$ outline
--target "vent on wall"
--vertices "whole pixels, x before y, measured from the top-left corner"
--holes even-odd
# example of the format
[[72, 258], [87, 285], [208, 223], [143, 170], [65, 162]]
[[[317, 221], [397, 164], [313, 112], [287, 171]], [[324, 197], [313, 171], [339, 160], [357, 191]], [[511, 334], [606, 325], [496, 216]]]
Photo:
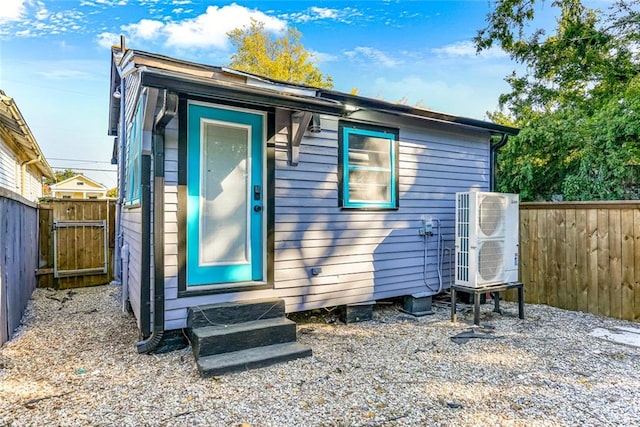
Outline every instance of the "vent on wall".
[[512, 194], [485, 192], [465, 192], [456, 194], [456, 238], [455, 247], [456, 253], [455, 284], [464, 286], [477, 287], [493, 284], [513, 282], [518, 280], [518, 252], [519, 198], [517, 194]]

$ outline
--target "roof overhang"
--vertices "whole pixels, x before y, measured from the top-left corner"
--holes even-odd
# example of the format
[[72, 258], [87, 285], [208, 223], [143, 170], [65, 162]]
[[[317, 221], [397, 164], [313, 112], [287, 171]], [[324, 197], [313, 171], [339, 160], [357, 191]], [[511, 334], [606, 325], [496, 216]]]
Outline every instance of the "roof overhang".
[[275, 107], [337, 115], [341, 115], [344, 111], [344, 105], [337, 101], [289, 93], [255, 86], [186, 75], [168, 71], [144, 68], [141, 72], [141, 82], [143, 86], [166, 89], [177, 92], [219, 100], [237, 102], [266, 107]]
[[[354, 110], [373, 111], [390, 115], [452, 126], [486, 131], [491, 134], [506, 135], [516, 135], [520, 129], [481, 120], [464, 117], [353, 95], [331, 90], [318, 89], [303, 85], [278, 81], [226, 68], [193, 63], [142, 51], [127, 50], [124, 54], [114, 48], [111, 77], [111, 88], [112, 92], [118, 87], [121, 75], [137, 71], [141, 74], [141, 86], [165, 89], [184, 94], [222, 101], [240, 103], [256, 106], [281, 108], [299, 111], [325, 114], [348, 118]], [[111, 97], [109, 135], [117, 135], [117, 126], [120, 103]]]
[[0, 90], [0, 131], [2, 135], [17, 153], [23, 164], [32, 163], [46, 178], [55, 179], [54, 173], [46, 160], [25, 120], [13, 99]]

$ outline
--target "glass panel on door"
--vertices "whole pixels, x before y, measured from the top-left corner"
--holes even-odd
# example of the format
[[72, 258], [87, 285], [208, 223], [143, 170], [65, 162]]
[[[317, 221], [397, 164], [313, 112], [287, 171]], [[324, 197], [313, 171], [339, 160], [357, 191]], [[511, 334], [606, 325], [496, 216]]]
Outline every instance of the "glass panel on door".
[[264, 252], [262, 182], [263, 178], [263, 134], [264, 118], [261, 114], [197, 104], [189, 104], [188, 112], [187, 225], [187, 287], [224, 283], [262, 281]]

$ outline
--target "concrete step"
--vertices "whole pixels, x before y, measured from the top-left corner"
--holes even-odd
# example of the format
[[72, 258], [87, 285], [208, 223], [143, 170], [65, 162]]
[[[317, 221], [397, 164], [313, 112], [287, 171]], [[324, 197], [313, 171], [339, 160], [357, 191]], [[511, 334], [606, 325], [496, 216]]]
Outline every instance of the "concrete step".
[[187, 327], [193, 329], [208, 326], [227, 325], [265, 319], [281, 317], [285, 317], [285, 307], [284, 300], [278, 299], [261, 299], [259, 300], [243, 301], [213, 304], [191, 307], [188, 310]]
[[193, 353], [196, 359], [206, 356], [231, 352], [235, 352], [251, 348], [296, 341], [296, 323], [284, 317], [252, 321], [224, 326], [210, 326], [193, 329], [191, 331]]
[[288, 343], [277, 344], [227, 353], [220, 354], [203, 357], [197, 360], [197, 365], [201, 376], [206, 377], [221, 375], [225, 373], [243, 371], [272, 365], [277, 363], [312, 356], [312, 349], [296, 342], [286, 342]]

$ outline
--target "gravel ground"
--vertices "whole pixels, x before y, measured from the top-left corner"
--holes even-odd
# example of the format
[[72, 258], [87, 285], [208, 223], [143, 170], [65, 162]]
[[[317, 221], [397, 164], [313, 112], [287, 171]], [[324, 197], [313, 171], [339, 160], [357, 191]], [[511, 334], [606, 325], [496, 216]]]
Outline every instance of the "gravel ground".
[[[465, 343], [455, 342], [451, 337], [471, 329], [472, 313], [464, 305], [457, 324], [449, 322], [450, 310], [444, 303], [436, 304], [436, 314], [418, 319], [399, 312], [397, 305], [377, 305], [372, 321], [347, 325], [335, 321], [331, 313], [320, 312], [315, 316], [297, 316], [299, 341], [313, 347], [313, 357], [246, 372], [205, 379], [199, 377], [189, 348], [161, 355], [138, 355], [133, 348], [138, 335], [133, 317], [119, 312], [119, 287], [103, 286], [66, 291], [37, 289], [15, 338], [0, 349], [0, 426], [98, 425], [102, 426], [364, 426], [427, 425], [562, 426], [640, 425], [640, 348], [613, 343], [588, 335], [595, 328], [640, 327], [636, 324], [537, 305], [526, 305], [524, 320], [492, 313], [488, 304], [484, 306], [481, 320], [486, 326]], [[502, 303], [506, 312], [517, 313], [516, 304]]]

